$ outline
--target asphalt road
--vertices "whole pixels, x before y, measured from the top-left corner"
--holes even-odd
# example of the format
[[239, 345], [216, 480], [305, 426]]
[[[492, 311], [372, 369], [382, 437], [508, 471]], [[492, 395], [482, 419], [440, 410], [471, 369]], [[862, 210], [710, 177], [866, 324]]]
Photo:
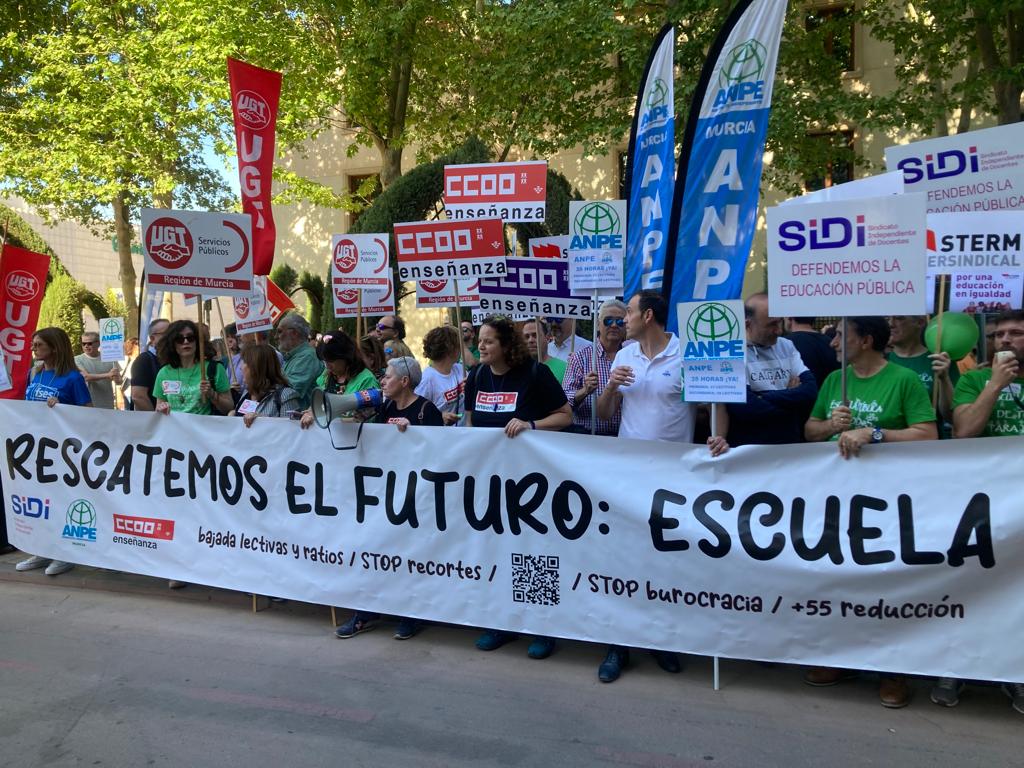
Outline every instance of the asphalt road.
[[197, 587], [171, 593], [157, 580], [80, 568], [56, 578], [13, 572], [14, 557], [0, 559], [0, 766], [342, 766], [638, 766], [661, 768], [724, 766], [1024, 766], [1024, 719], [996, 687], [971, 687], [955, 710], [942, 709], [927, 701], [928, 681], [915, 681], [915, 697], [909, 709], [889, 711], [877, 704], [877, 681], [866, 678], [825, 690], [805, 687], [798, 669], [724, 660], [721, 692], [712, 690], [711, 660], [693, 657], [681, 675], [664, 674], [646, 653], [634, 652], [634, 663], [614, 685], [599, 684], [595, 672], [605, 649], [581, 643], [560, 643], [555, 655], [543, 662], [527, 659], [525, 638], [489, 654], [473, 649], [473, 630], [435, 625], [406, 643], [392, 640], [393, 622], [347, 641], [334, 638], [327, 607], [288, 603], [252, 614], [245, 596]]

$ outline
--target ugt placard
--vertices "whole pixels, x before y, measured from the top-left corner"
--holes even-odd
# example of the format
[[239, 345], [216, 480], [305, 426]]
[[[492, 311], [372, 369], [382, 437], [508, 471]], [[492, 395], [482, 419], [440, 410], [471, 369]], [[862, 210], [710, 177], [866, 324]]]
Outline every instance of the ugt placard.
[[151, 209], [143, 209], [141, 222], [143, 249], [148, 282], [167, 291], [185, 293], [201, 293], [205, 295], [246, 296], [252, 291], [253, 265], [251, 242], [251, 217], [247, 214], [233, 214]]

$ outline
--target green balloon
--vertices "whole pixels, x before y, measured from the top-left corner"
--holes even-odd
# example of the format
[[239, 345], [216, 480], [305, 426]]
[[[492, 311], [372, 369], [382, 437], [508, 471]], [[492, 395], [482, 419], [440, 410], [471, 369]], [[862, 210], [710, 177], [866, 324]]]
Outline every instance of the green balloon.
[[[951, 360], [958, 361], [970, 353], [977, 343], [979, 336], [978, 326], [973, 316], [959, 312], [945, 312], [942, 316], [942, 325], [941, 350], [949, 354]], [[937, 349], [936, 340], [938, 333], [938, 314], [928, 324], [925, 330], [925, 344], [930, 353], [935, 353]]]

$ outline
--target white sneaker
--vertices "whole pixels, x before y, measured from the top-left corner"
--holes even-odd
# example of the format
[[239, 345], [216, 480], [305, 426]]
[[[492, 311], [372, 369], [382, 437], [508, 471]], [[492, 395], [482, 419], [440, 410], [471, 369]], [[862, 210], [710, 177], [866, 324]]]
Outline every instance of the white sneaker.
[[47, 565], [52, 561], [48, 558], [37, 556], [30, 556], [30, 557], [16, 564], [16, 571], [27, 571], [37, 569]]
[[73, 569], [76, 565], [66, 562], [57, 560], [53, 560], [43, 573], [48, 576], [55, 576]]

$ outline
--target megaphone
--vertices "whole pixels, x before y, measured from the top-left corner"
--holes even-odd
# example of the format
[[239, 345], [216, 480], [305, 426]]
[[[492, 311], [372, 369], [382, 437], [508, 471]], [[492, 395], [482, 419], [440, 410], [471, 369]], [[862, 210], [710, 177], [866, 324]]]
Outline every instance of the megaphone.
[[371, 389], [342, 394], [331, 394], [322, 389], [318, 388], [313, 390], [311, 400], [311, 408], [316, 424], [322, 428], [328, 428], [332, 421], [350, 412], [363, 408], [371, 407], [378, 408], [382, 402], [382, 392], [378, 389]]

